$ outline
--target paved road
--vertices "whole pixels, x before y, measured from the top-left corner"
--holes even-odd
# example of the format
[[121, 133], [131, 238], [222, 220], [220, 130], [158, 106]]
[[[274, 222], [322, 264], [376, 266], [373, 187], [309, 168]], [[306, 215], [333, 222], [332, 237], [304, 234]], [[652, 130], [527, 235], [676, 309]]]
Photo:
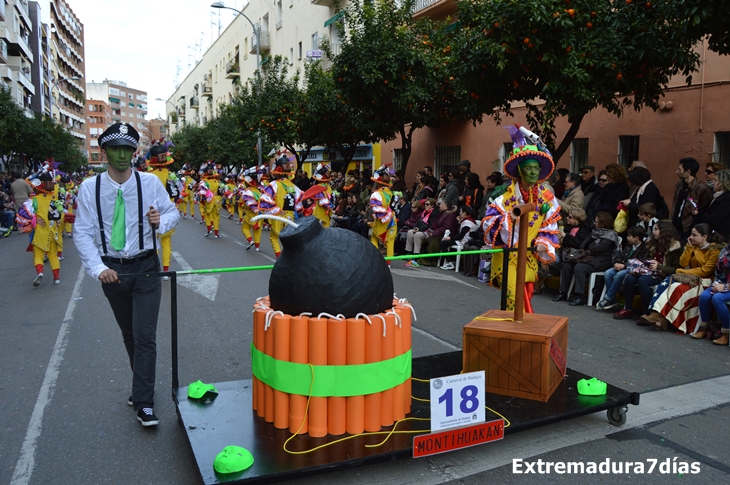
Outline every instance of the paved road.
[[[31, 286], [34, 272], [25, 234], [0, 239], [0, 275], [5, 287], [0, 300], [0, 430], [0, 484], [93, 484], [100, 483], [199, 484], [197, 469], [183, 429], [178, 424], [170, 394], [169, 283], [165, 283], [158, 340], [157, 413], [162, 422], [158, 429], [141, 429], [126, 401], [132, 381], [119, 332], [98, 284], [83, 273], [72, 240], [67, 239], [60, 286], [53, 286], [47, 278], [38, 289]], [[569, 366], [630, 391], [642, 392], [642, 405], [629, 408], [627, 425], [619, 429], [608, 424], [603, 413], [508, 436], [504, 441], [425, 459], [400, 461], [303, 479], [297, 483], [536, 483], [661, 483], [677, 473], [661, 474], [656, 467], [652, 474], [574, 475], [513, 474], [513, 459], [582, 462], [666, 460], [700, 462], [700, 474], [682, 474], [682, 483], [730, 483], [727, 425], [730, 413], [730, 349], [671, 334], [654, 332], [584, 307], [575, 308], [539, 295], [533, 301], [536, 313], [563, 314], [570, 318]], [[250, 378], [251, 307], [256, 297], [267, 294], [268, 271], [222, 274], [180, 282], [180, 383], [198, 380], [217, 382]], [[475, 316], [498, 305], [498, 292], [470, 278], [435, 268], [408, 269], [396, 262], [393, 272], [396, 294], [414, 303], [418, 317], [413, 343], [415, 357], [447, 352], [461, 347], [461, 328]], [[274, 258], [267, 240], [261, 253], [245, 252], [239, 227], [232, 221], [222, 220], [223, 239], [204, 239], [202, 225], [183, 219], [173, 239], [173, 270], [270, 264]]]

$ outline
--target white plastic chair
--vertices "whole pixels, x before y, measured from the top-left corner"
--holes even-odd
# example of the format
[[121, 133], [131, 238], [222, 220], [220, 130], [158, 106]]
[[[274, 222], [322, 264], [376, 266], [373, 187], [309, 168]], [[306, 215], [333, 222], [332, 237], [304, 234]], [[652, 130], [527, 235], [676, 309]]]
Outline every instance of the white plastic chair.
[[[597, 277], [603, 278], [604, 275], [603, 272], [595, 272], [590, 274], [590, 278], [589, 282], [588, 291], [587, 306], [593, 306], [593, 291], [595, 287]], [[569, 288], [567, 296], [569, 299], [575, 284], [575, 276], [573, 276]], [[599, 301], [602, 300], [607, 290], [605, 284]], [[622, 237], [618, 235], [619, 244], [619, 248], [622, 244]]]
[[[462, 250], [463, 248], [461, 246], [457, 245], [453, 245], [448, 249], [456, 249], [456, 255], [455, 272], [459, 272], [460, 263], [460, 259], [461, 255], [459, 254]], [[439, 268], [442, 264], [442, 257], [439, 257], [437, 261], [437, 265]]]

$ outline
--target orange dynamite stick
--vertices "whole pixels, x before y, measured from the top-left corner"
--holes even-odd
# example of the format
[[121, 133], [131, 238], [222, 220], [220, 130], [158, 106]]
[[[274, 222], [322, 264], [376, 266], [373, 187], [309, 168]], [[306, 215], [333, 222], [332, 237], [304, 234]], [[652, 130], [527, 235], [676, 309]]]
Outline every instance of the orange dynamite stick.
[[[286, 361], [290, 361], [291, 319], [291, 315], [275, 315], [273, 318], [274, 346], [274, 356], [277, 360]], [[278, 429], [285, 429], [289, 427], [289, 394], [278, 390], [274, 390], [274, 427]], [[270, 327], [269, 331], [273, 330]]]
[[[265, 384], [264, 413], [264, 418], [266, 422], [273, 423], [274, 419], [274, 389], [268, 385]], [[264, 353], [269, 356], [274, 357], [274, 346], [275, 348], [274, 331], [270, 325], [269, 328], [265, 330], [264, 345]]]
[[[291, 317], [291, 328], [290, 361], [306, 365], [309, 361], [309, 317], [305, 316]], [[289, 432], [293, 434], [299, 430], [299, 433], [304, 434], [308, 433], [308, 418], [305, 413], [308, 396], [293, 394], [289, 394]]]
[[[380, 362], [382, 353], [382, 343], [383, 325], [381, 319], [370, 315], [371, 322], [365, 328], [365, 362], [369, 363]], [[365, 430], [369, 432], [375, 432], [381, 430], [381, 407], [382, 393], [379, 392], [365, 395], [365, 423], [364, 421]]]
[[[365, 329], [366, 321], [362, 319], [357, 319], [349, 318], [346, 323], [347, 327], [346, 331], [347, 347], [346, 354], [346, 365], [360, 365], [365, 363]], [[351, 435], [363, 433], [364, 429], [365, 411], [364, 412], [365, 400], [365, 396], [351, 396], [346, 398], [346, 432]]]
[[[403, 353], [411, 350], [412, 340], [412, 316], [411, 309], [407, 306], [400, 304], [396, 309], [396, 311], [401, 318], [403, 341]], [[405, 383], [403, 401], [405, 415], [410, 414], [411, 409], [412, 381], [409, 377]]]
[[[327, 362], [328, 365], [347, 365], [347, 325], [345, 320], [329, 318], [328, 323], [327, 347], [328, 345]], [[335, 435], [343, 435], [346, 431], [346, 397], [328, 397], [328, 434]]]
[[[309, 318], [309, 362], [313, 365], [327, 365], [328, 322], [327, 319]], [[324, 397], [311, 397], [309, 407], [309, 435], [312, 437], [323, 437], [327, 435], [328, 398]]]
[[[394, 388], [393, 409], [393, 415], [394, 421], [405, 419], [404, 404], [405, 383], [401, 383]], [[403, 354], [403, 340], [404, 342], [402, 326], [400, 324], [399, 326], [400, 320], [392, 311], [388, 314], [394, 318], [394, 357], [399, 356]]]
[[[383, 344], [381, 356], [381, 360], [392, 359], [395, 355], [395, 339], [394, 335], [395, 317], [391, 314], [383, 315], [386, 323], [386, 332], [383, 338]], [[393, 424], [394, 420], [393, 412], [394, 388], [393, 388], [383, 391], [381, 403], [381, 426], [389, 426]]]
[[[259, 351], [264, 352], [265, 348], [265, 323], [267, 310], [263, 309], [257, 309], [254, 313], [254, 346]], [[255, 384], [256, 404], [255, 408], [259, 417], [264, 417], [265, 413], [265, 384], [256, 378]]]

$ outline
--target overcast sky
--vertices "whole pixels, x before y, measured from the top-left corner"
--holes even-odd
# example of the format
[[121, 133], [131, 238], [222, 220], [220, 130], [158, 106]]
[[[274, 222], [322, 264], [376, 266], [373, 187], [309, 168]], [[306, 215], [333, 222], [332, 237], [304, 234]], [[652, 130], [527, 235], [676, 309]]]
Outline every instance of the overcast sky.
[[[192, 69], [196, 59], [200, 59], [218, 35], [218, 19], [220, 13], [221, 33], [235, 17], [235, 11], [210, 9], [211, 0], [127, 0], [123, 1], [107, 0], [66, 0], [84, 28], [86, 82], [101, 82], [105, 79], [125, 82], [130, 87], [148, 92], [148, 120], [165, 115], [165, 102], [155, 102], [155, 98], [167, 99], [176, 90], [175, 79], [180, 83]], [[41, 1], [43, 23], [50, 23], [49, 3]], [[246, 0], [229, 0], [223, 4], [241, 9]]]

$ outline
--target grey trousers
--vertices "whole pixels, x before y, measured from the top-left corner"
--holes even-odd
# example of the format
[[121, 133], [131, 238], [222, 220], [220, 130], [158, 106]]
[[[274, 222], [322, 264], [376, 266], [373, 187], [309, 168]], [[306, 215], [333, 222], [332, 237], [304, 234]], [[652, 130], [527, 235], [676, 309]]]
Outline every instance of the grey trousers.
[[[156, 371], [156, 331], [162, 292], [161, 279], [156, 277], [120, 277], [120, 283], [102, 284], [103, 291], [109, 302], [122, 335], [133, 373], [132, 390], [132, 398], [135, 410], [154, 406], [154, 390]], [[145, 260], [131, 264], [104, 263], [119, 274], [149, 273], [159, 271], [159, 257], [155, 255]]]

